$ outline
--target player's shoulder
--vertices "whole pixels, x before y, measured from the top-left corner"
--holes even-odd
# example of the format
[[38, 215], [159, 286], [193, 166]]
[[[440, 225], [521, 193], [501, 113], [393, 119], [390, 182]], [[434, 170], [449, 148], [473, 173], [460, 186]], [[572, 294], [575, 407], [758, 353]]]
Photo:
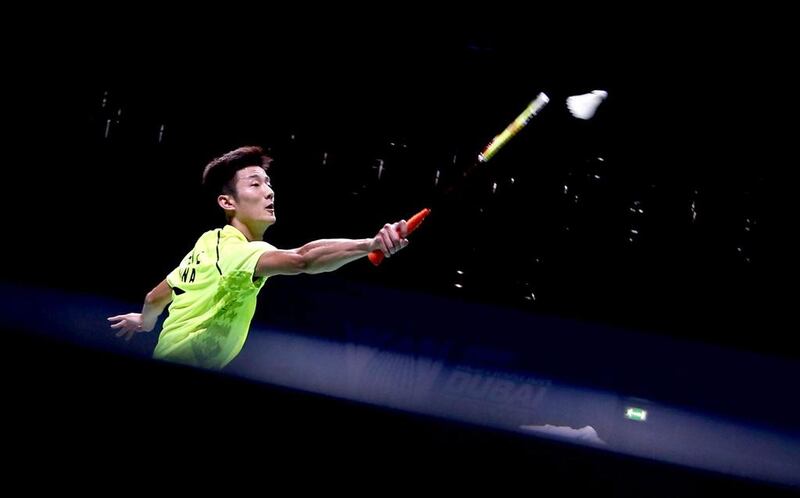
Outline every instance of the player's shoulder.
[[277, 248], [271, 244], [265, 241], [253, 241], [248, 243], [253, 245], [250, 247], [255, 247], [257, 248], [265, 250], [263, 251], [270, 250], [276, 250]]
[[213, 238], [221, 244], [224, 245], [232, 245], [247, 244], [248, 242], [247, 238], [237, 229], [230, 225], [225, 225], [225, 226], [212, 231]]
[[204, 232], [198, 237], [197, 242], [198, 245], [206, 245], [209, 243], [215, 243], [221, 239], [222, 235], [222, 228], [215, 228]]
[[273, 250], [276, 248], [263, 240], [250, 241], [237, 229], [230, 225], [226, 225], [226, 226], [213, 232], [216, 239], [219, 243], [220, 247], [245, 247], [249, 250], [256, 248], [266, 250]]

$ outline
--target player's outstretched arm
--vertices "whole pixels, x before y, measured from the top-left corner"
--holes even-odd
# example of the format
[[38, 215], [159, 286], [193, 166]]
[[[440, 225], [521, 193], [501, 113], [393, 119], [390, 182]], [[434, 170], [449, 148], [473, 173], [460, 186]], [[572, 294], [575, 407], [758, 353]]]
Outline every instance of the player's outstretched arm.
[[256, 276], [290, 275], [305, 273], [318, 273], [334, 271], [348, 263], [368, 255], [371, 251], [380, 250], [387, 258], [396, 253], [408, 245], [407, 234], [407, 228], [405, 220], [390, 224], [386, 224], [374, 237], [365, 239], [323, 239], [310, 242], [297, 249], [285, 250], [270, 250], [263, 253], [259, 259], [255, 272]]

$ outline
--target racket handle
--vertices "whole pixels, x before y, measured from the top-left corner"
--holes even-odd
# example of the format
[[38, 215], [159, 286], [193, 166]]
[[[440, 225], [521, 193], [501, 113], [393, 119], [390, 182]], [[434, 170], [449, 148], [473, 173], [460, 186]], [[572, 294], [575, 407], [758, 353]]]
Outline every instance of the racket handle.
[[[424, 208], [409, 219], [407, 223], [407, 235], [413, 232], [421, 223], [431, 210], [428, 208]], [[383, 252], [379, 250], [375, 250], [368, 254], [368, 258], [374, 266], [378, 266], [383, 260], [385, 256]]]

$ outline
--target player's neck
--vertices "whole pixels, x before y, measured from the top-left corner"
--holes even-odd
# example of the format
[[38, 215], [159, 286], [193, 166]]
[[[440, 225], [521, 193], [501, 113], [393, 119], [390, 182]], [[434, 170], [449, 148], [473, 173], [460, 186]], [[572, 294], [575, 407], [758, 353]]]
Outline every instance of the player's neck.
[[250, 226], [235, 218], [229, 219], [229, 224], [237, 229], [246, 237], [248, 241], [258, 241], [263, 240], [263, 236], [266, 229], [266, 226], [263, 229], [258, 226]]

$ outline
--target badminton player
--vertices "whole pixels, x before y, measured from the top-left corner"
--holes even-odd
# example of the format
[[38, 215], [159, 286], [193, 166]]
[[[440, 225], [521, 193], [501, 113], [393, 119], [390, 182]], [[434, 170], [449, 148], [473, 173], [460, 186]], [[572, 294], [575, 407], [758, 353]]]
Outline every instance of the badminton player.
[[255, 309], [257, 295], [270, 276], [282, 275], [310, 274], [333, 271], [374, 251], [379, 251], [385, 257], [390, 257], [408, 245], [406, 220], [384, 225], [372, 238], [356, 239], [327, 239], [315, 240], [295, 249], [281, 250], [262, 240], [266, 230], [276, 222], [275, 195], [267, 173], [271, 159], [259, 146], [248, 146], [233, 150], [210, 162], [203, 171], [203, 183], [210, 191], [227, 218], [226, 226], [202, 233], [192, 249], [166, 278], [147, 294], [141, 313], [131, 313], [109, 317], [112, 329], [118, 329], [117, 336], [129, 340], [137, 333], [152, 331], [162, 311], [169, 305], [169, 313], [163, 325], [153, 354], [154, 358], [211, 369], [221, 369], [236, 357], [243, 347]]

